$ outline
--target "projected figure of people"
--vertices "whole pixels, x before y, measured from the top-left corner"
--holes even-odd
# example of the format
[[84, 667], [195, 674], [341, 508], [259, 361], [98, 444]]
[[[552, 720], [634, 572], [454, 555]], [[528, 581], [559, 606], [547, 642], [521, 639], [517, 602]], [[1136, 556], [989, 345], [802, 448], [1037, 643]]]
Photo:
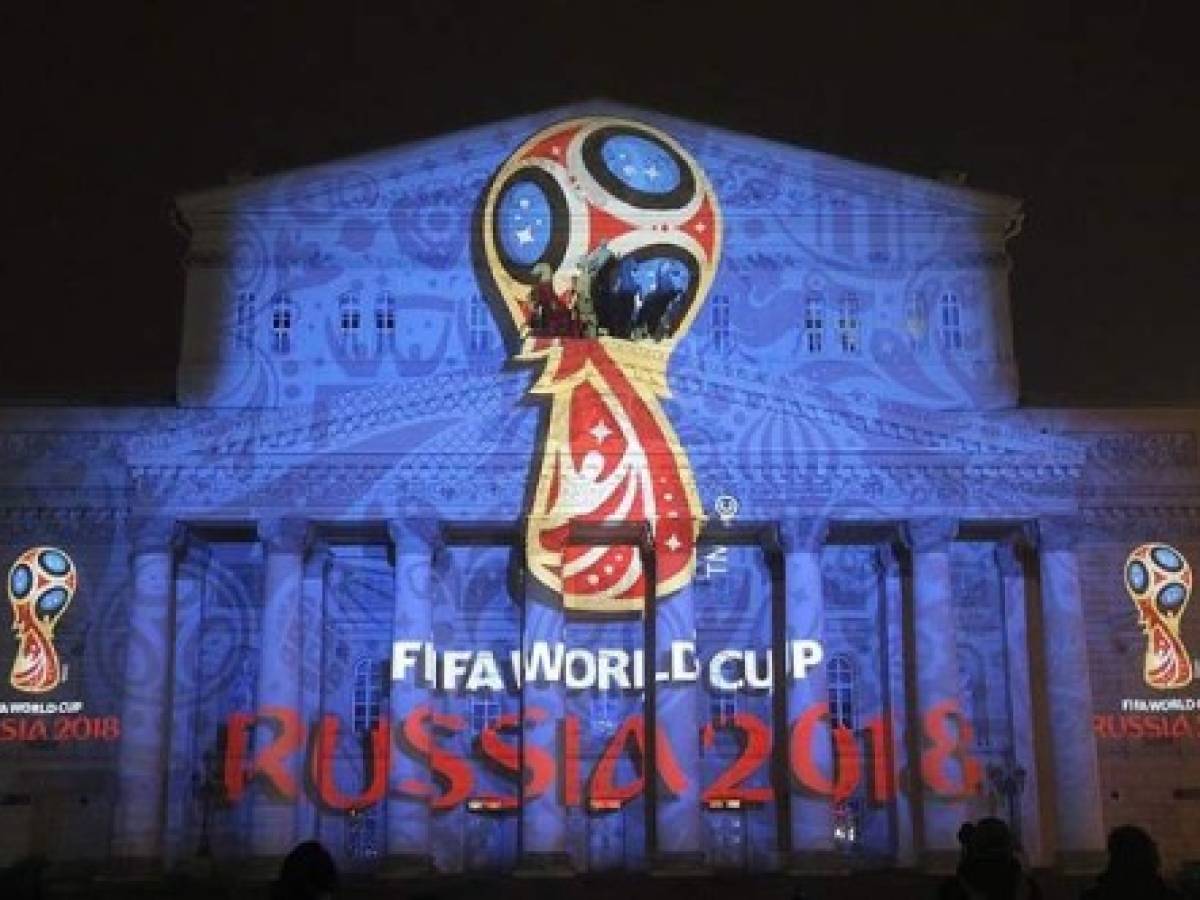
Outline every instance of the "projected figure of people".
[[629, 256], [620, 258], [603, 242], [580, 260], [569, 289], [560, 296], [554, 291], [551, 268], [542, 262], [532, 269], [538, 280], [523, 303], [530, 332], [537, 337], [572, 337], [591, 338], [606, 336], [629, 340], [662, 340], [671, 334], [682, 317], [687, 284], [687, 273], [678, 262], [668, 259], [649, 260], [641, 263]]

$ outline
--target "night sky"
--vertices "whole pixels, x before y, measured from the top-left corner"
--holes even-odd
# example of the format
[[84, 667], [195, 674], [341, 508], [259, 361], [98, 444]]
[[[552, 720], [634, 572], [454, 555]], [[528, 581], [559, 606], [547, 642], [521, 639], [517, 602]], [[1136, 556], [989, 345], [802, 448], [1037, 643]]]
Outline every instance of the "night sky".
[[6, 399], [104, 403], [172, 401], [184, 291], [181, 258], [185, 245], [167, 215], [175, 193], [224, 183], [232, 175], [274, 173], [580, 100], [603, 97], [921, 175], [965, 171], [968, 185], [1025, 199], [1026, 228], [1009, 246], [1015, 264], [1014, 313], [1023, 402], [1031, 404], [1149, 404], [1200, 399], [1200, 140], [1200, 69], [1189, 4], [1161, 2], [1042, 4], [939, 3], [835, 4], [842, 12], [807, 3], [461, 3], [427, 0], [383, 5], [385, 14], [348, 13], [348, 4], [119, 4], [121, 12], [57, 3], [48, 11], [2, 13], [8, 202], [3, 273], [5, 323], [0, 334], [0, 395]]

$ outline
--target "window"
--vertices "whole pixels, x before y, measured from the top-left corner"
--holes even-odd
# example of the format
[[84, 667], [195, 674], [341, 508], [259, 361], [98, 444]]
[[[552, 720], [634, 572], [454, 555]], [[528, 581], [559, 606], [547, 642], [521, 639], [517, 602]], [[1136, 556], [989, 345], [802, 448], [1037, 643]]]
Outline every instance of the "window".
[[713, 726], [718, 727], [731, 723], [737, 713], [737, 695], [720, 693], [713, 695], [710, 699], [710, 719]]
[[236, 344], [240, 349], [252, 349], [255, 313], [254, 309], [255, 295], [251, 292], [242, 292], [237, 295], [236, 306], [236, 317], [235, 336]]
[[905, 303], [904, 326], [909, 338], [910, 347], [915, 353], [923, 350], [927, 347], [928, 327], [928, 318], [925, 299], [921, 294], [912, 294]]
[[357, 660], [355, 664], [352, 705], [352, 729], [355, 734], [366, 734], [378, 723], [381, 711], [383, 680], [383, 664], [365, 657]]
[[730, 317], [730, 307], [728, 295], [715, 295], [712, 302], [712, 329], [713, 345], [718, 352], [724, 354], [729, 352], [732, 347], [732, 337]]
[[476, 355], [484, 354], [491, 349], [492, 341], [492, 329], [488, 310], [482, 298], [476, 294], [468, 303], [468, 349], [471, 354]]
[[470, 698], [469, 716], [472, 735], [477, 738], [500, 717], [500, 703], [497, 698], [487, 695], [482, 695]]
[[377, 858], [381, 851], [378, 805], [365, 809], [353, 809], [348, 812], [346, 823], [346, 853], [349, 858], [355, 860], [365, 860]]
[[289, 355], [292, 348], [292, 333], [294, 318], [294, 308], [290, 297], [285, 293], [275, 294], [272, 303], [272, 313], [271, 322], [273, 351], [278, 355]]
[[861, 301], [855, 295], [847, 295], [842, 297], [839, 304], [837, 326], [839, 345], [841, 352], [846, 355], [858, 355], [861, 351]]
[[339, 321], [342, 351], [348, 356], [355, 357], [359, 356], [361, 352], [360, 332], [361, 328], [361, 308], [357, 296], [350, 294], [344, 294], [339, 299]]
[[804, 346], [807, 353], [815, 355], [823, 352], [824, 325], [824, 302], [822, 297], [818, 295], [812, 295], [807, 298], [805, 304], [804, 335]]
[[827, 665], [827, 686], [829, 698], [829, 711], [831, 728], [842, 727], [853, 730], [854, 726], [855, 702], [854, 693], [855, 689], [853, 664], [846, 654], [834, 654]]
[[376, 335], [375, 350], [377, 356], [382, 356], [386, 351], [395, 350], [396, 309], [395, 298], [390, 294], [386, 292], [377, 298], [375, 310], [375, 329]]
[[939, 303], [940, 341], [942, 349], [946, 351], [959, 351], [963, 347], [962, 320], [961, 302], [957, 294], [951, 291], [942, 292]]
[[616, 730], [619, 723], [620, 711], [619, 699], [611, 694], [599, 693], [591, 699], [591, 727], [594, 734], [603, 737], [612, 735]]

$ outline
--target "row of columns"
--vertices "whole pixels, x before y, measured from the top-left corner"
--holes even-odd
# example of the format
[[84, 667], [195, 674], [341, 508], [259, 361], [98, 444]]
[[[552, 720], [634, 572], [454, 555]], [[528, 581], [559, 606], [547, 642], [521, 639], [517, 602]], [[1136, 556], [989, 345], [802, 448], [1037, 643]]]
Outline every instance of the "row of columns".
[[[1078, 566], [1070, 521], [1042, 520], [1029, 534], [1038, 551], [1038, 578], [1030, 580], [1011, 546], [1001, 549], [1000, 570], [1004, 583], [1010, 700], [1016, 755], [1031, 777], [1020, 829], [1031, 857], [1067, 867], [1090, 861], [1103, 846], [1099, 780], [1091, 721], [1091, 694]], [[182, 536], [182, 527], [168, 520], [149, 520], [133, 534], [131, 609], [118, 769], [119, 799], [114, 828], [113, 857], [152, 865], [162, 858], [174, 643], [174, 561]], [[910, 641], [903, 634], [904, 597], [899, 559], [887, 549], [883, 555], [889, 670], [885, 700], [892, 713], [896, 772], [919, 769], [916, 718], [958, 689], [950, 553], [958, 523], [941, 518], [906, 522], [898, 534], [911, 556]], [[258, 709], [303, 708], [299, 633], [304, 627], [300, 598], [309, 528], [304, 520], [283, 518], [261, 522], [265, 588], [257, 692]], [[783, 633], [787, 640], [824, 637], [824, 617], [820, 557], [829, 523], [816, 518], [792, 518], [781, 523], [785, 593]], [[388, 525], [395, 553], [394, 638], [429, 640], [433, 560], [440, 537], [431, 520], [402, 520]], [[943, 868], [958, 855], [957, 829], [965, 817], [965, 803], [902, 792], [895, 811], [898, 863]], [[256, 795], [250, 844], [252, 856], [277, 859], [307, 834], [298, 805], [260, 792]], [[430, 821], [425, 805], [390, 799], [387, 805], [387, 854], [394, 867], [429, 867]], [[810, 861], [833, 852], [833, 811], [828, 799], [793, 793], [788, 811], [791, 852]], [[671, 686], [658, 690], [657, 717], [685, 768], [698, 761], [698, 717], [693, 686]], [[566, 851], [565, 812], [548, 793], [522, 816], [522, 850], [531, 857], [560, 858]], [[658, 811], [660, 850], [684, 859], [700, 851], [700, 807], [697, 795], [672, 799]], [[695, 611], [690, 589], [683, 589], [660, 616], [659, 643], [695, 637]], [[785, 683], [788, 722], [828, 696], [823, 667], [817, 666], [802, 681]], [[522, 640], [562, 638], [562, 609], [551, 603], [526, 602]], [[1036, 746], [1048, 745], [1052, 831], [1038, 822]], [[425, 687], [392, 681], [390, 701], [394, 722], [429, 699]], [[393, 750], [393, 781], [425, 777], [420, 762]], [[1030, 672], [1043, 672], [1044, 714], [1051, 726], [1038, 735]], [[562, 689], [539, 688], [548, 695], [523, 700], [562, 714]], [[536, 744], [553, 740], [553, 721], [530, 727], [522, 740]], [[815, 764], [828, 773], [833, 764], [830, 742], [814, 742]], [[1024, 586], [1031, 581], [1041, 587], [1039, 602], [1027, 603]], [[1040, 625], [1041, 647], [1029, 647], [1032, 624]], [[295, 754], [292, 775], [302, 784], [300, 754]], [[1040, 623], [1026, 621], [1027, 608]]]

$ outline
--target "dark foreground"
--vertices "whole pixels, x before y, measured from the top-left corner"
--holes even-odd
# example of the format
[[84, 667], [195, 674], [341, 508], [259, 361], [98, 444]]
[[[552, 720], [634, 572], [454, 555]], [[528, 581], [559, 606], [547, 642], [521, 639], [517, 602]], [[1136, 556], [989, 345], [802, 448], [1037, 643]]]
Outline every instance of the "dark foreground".
[[[684, 877], [630, 876], [521, 877], [364, 880], [345, 879], [337, 898], [411, 898], [415, 900], [622, 900], [828, 900], [834, 898], [901, 900], [934, 900], [940, 878], [907, 872], [879, 872], [829, 876], [739, 876], [717, 875]], [[113, 898], [170, 898], [176, 900], [195, 898], [268, 898], [271, 892], [266, 884], [242, 882], [229, 878], [204, 879], [172, 878], [156, 883], [51, 877], [45, 885], [45, 896]], [[1092, 879], [1040, 873], [1036, 877], [1047, 900], [1075, 900]], [[3, 900], [18, 900], [18, 896], [6, 896]]]

